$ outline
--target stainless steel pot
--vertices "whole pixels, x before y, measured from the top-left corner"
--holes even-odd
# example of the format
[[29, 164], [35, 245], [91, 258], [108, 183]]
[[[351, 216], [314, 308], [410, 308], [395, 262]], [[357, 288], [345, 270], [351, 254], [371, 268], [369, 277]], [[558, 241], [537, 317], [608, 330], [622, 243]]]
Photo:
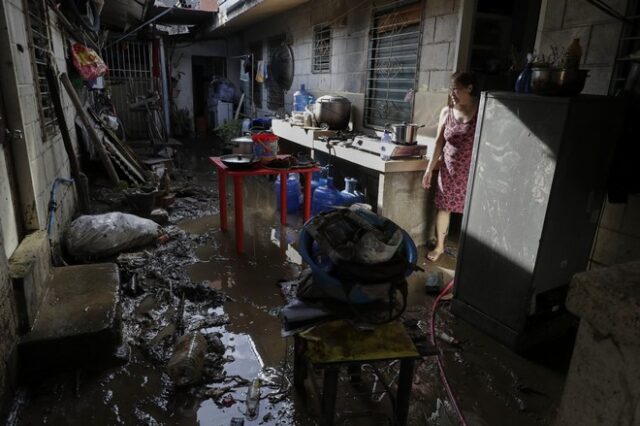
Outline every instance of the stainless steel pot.
[[392, 141], [397, 144], [406, 145], [413, 145], [417, 143], [417, 133], [419, 128], [424, 127], [424, 125], [420, 125], [411, 123], [405, 123], [399, 124], [392, 124], [388, 126], [392, 134]]
[[316, 123], [321, 127], [324, 122], [328, 125], [330, 130], [344, 130], [348, 128], [351, 112], [351, 103], [347, 98], [340, 96], [327, 95], [319, 97], [311, 107]]
[[254, 142], [250, 136], [242, 136], [240, 137], [234, 138], [227, 144], [227, 148], [230, 148], [232, 154], [241, 155], [254, 155]]

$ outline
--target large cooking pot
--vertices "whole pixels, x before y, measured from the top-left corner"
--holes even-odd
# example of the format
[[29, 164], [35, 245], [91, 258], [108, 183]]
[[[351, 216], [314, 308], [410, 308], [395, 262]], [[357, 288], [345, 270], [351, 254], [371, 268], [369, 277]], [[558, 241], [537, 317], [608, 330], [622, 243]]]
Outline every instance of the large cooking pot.
[[417, 132], [419, 128], [424, 127], [424, 125], [421, 125], [410, 123], [405, 122], [401, 124], [392, 124], [387, 126], [391, 132], [392, 136], [392, 141], [397, 144], [406, 145], [413, 145], [417, 143]]
[[242, 155], [254, 155], [254, 143], [251, 136], [240, 136], [232, 139], [226, 146], [231, 149], [231, 154]]
[[347, 129], [349, 123], [351, 112], [351, 102], [345, 97], [333, 95], [325, 95], [317, 99], [315, 103], [310, 106], [310, 109], [314, 115], [315, 121], [321, 126], [324, 122], [328, 125], [330, 130], [343, 130]]

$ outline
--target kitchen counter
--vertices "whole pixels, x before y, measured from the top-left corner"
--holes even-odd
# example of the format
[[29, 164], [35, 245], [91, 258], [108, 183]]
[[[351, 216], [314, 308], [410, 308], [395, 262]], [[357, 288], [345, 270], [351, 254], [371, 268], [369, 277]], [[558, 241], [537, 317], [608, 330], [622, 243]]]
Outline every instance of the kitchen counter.
[[[365, 137], [356, 137], [351, 141], [331, 141], [331, 136], [335, 136], [335, 131], [325, 131], [318, 129], [307, 129], [291, 124], [284, 120], [272, 119], [272, 131], [279, 137], [310, 149], [313, 158], [316, 151], [332, 155], [346, 161], [369, 169], [378, 172], [378, 198], [376, 202], [377, 212], [395, 222], [409, 233], [417, 245], [424, 244], [426, 241], [427, 213], [426, 209], [428, 192], [421, 187], [423, 174], [428, 164], [428, 160], [423, 158], [408, 158], [383, 161], [377, 152], [379, 141]], [[326, 140], [322, 140], [323, 137], [329, 137], [329, 148]]]

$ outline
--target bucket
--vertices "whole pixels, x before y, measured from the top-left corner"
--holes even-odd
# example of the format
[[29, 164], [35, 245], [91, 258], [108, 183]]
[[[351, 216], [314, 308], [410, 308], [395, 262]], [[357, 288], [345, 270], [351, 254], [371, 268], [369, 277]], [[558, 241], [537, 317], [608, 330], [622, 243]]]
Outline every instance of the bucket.
[[261, 163], [265, 164], [275, 159], [277, 155], [278, 151], [278, 136], [271, 133], [259, 133], [252, 135], [252, 137], [254, 144], [254, 152], [255, 156], [259, 159]]
[[155, 189], [148, 191], [143, 190], [127, 191], [123, 192], [127, 201], [131, 209], [133, 214], [143, 217], [149, 217], [151, 212], [154, 208], [156, 197], [158, 193]]

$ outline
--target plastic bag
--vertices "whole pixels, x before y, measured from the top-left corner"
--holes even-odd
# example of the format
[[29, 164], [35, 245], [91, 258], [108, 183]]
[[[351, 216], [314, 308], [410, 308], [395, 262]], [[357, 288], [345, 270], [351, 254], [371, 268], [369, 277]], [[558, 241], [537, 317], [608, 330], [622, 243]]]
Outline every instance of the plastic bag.
[[83, 215], [74, 220], [70, 225], [65, 235], [66, 246], [70, 254], [77, 258], [96, 258], [110, 256], [132, 248], [147, 245], [157, 240], [160, 226], [153, 221], [129, 214], [117, 212], [98, 215]]
[[80, 43], [73, 43], [71, 48], [73, 64], [84, 80], [92, 80], [105, 75], [108, 70], [107, 66], [99, 55], [95, 51]]

